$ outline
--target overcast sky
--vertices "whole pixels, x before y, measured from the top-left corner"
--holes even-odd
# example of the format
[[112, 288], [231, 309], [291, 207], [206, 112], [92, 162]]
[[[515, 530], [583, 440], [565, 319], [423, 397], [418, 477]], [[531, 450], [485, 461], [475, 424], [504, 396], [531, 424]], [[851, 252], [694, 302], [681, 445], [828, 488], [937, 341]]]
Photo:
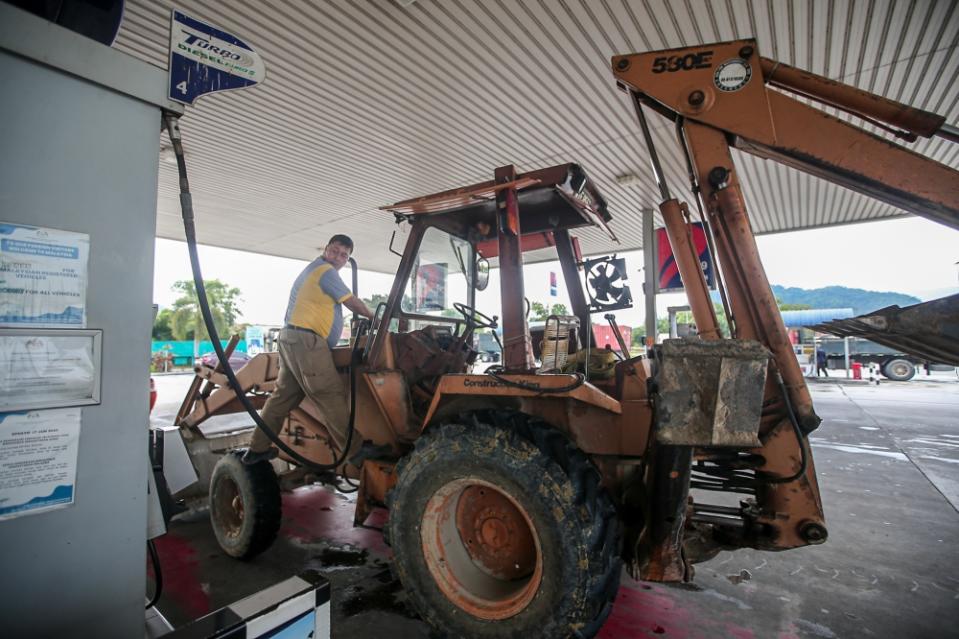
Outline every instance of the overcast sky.
[[[813, 289], [833, 285], [911, 294], [925, 300], [959, 292], [959, 232], [921, 218], [910, 217], [876, 222], [757, 237], [757, 241], [770, 283]], [[242, 290], [242, 321], [254, 324], [281, 325], [291, 283], [307, 262], [202, 246], [200, 256], [204, 279], [219, 279]], [[185, 243], [157, 239], [154, 284], [154, 301], [163, 307], [171, 305], [176, 296], [170, 289], [174, 281], [192, 278]], [[567, 303], [558, 264], [528, 265], [525, 282], [527, 295], [533, 301]], [[642, 251], [625, 253], [635, 308], [617, 312], [617, 319], [622, 324], [637, 326], [643, 321], [642, 278]], [[393, 275], [360, 271], [360, 296], [367, 297], [373, 293], [388, 294]], [[660, 315], [665, 316], [667, 307], [686, 303], [682, 294], [661, 295], [657, 303]], [[479, 299], [480, 310], [498, 314], [499, 306], [491, 290]], [[559, 297], [549, 298], [549, 271], [557, 271], [560, 284]], [[357, 246], [355, 254], [362, 267], [362, 253], [384, 248]], [[384, 235], [384, 247], [390, 239]]]

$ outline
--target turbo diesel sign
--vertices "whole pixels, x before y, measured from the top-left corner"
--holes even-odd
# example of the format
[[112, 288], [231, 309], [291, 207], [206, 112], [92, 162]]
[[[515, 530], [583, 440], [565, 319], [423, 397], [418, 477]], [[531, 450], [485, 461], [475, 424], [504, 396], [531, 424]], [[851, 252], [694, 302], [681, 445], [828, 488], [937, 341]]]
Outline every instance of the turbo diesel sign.
[[171, 17], [169, 83], [169, 99], [191, 105], [198, 97], [211, 92], [244, 88], [260, 83], [265, 75], [265, 66], [259, 55], [248, 45], [238, 38], [218, 28], [174, 10]]

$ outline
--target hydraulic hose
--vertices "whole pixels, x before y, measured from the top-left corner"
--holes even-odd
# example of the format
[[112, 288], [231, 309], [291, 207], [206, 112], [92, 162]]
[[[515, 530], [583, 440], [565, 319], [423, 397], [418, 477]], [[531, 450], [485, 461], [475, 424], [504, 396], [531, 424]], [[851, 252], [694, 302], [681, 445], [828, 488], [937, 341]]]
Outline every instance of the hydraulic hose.
[[789, 483], [799, 479], [806, 473], [808, 465], [808, 458], [805, 443], [805, 438], [800, 427], [799, 423], [783, 381], [782, 376], [776, 371], [776, 381], [782, 394], [790, 421], [800, 449], [800, 456], [801, 458], [800, 467], [793, 475], [780, 477], [775, 477], [763, 476], [759, 480], [766, 483], [776, 484]]
[[253, 420], [256, 426], [281, 450], [303, 467], [316, 472], [323, 473], [335, 470], [344, 463], [350, 450], [354, 433], [357, 349], [360, 331], [355, 338], [351, 354], [350, 375], [350, 414], [346, 444], [340, 456], [334, 455], [334, 461], [328, 464], [321, 464], [304, 457], [284, 443], [265, 423], [240, 385], [222, 347], [209, 305], [200, 267], [197, 247], [194, 214], [177, 114], [164, 112], [164, 121], [176, 158], [179, 180], [181, 211], [197, 297], [204, 323], [224, 373], [238, 400]]

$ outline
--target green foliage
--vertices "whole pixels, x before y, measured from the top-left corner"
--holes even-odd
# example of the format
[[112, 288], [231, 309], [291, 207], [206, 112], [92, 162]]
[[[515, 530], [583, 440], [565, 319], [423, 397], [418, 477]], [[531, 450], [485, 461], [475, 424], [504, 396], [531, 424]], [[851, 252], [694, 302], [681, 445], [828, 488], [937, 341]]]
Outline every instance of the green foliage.
[[661, 318], [657, 318], [656, 322], [657, 330], [658, 334], [669, 334], [669, 322], [668, 317], [663, 317]]
[[152, 339], [155, 341], [169, 341], [174, 339], [171, 326], [172, 318], [172, 309], [161, 309], [158, 313], [155, 320], [152, 333]]
[[385, 295], [377, 293], [367, 298], [361, 298], [361, 299], [371, 311], [375, 312], [377, 306], [381, 303], [387, 303], [389, 298]]
[[[199, 341], [210, 339], [204, 324], [193, 280], [181, 280], [174, 283], [172, 290], [180, 292], [180, 296], [174, 303], [171, 310], [170, 327], [173, 338], [179, 340], [193, 339], [196, 351]], [[203, 280], [215, 326], [221, 338], [226, 338], [229, 330], [235, 323], [240, 313], [237, 307], [241, 291], [218, 280]]]
[[561, 303], [553, 304], [551, 307], [540, 302], [533, 301], [530, 305], [530, 310], [529, 321], [534, 322], [542, 322], [547, 319], [549, 315], [568, 315], [570, 314], [566, 306]]

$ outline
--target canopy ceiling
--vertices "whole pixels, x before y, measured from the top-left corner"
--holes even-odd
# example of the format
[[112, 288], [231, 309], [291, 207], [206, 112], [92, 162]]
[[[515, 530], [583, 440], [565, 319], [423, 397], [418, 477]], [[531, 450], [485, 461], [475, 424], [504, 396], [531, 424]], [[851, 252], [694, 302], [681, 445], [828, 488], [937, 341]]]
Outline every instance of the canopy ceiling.
[[[959, 120], [959, 9], [955, 1], [757, 0], [475, 0], [322, 0], [205, 2], [177, 0], [178, 9], [237, 34], [259, 51], [267, 63], [267, 77], [260, 87], [201, 98], [182, 120], [200, 243], [310, 260], [331, 234], [344, 231], [355, 238], [360, 266], [389, 273], [398, 259], [386, 250], [394, 222], [379, 206], [492, 178], [494, 167], [512, 163], [522, 171], [568, 162], [580, 162], [609, 200], [618, 247], [599, 228], [579, 234], [585, 254], [641, 248], [641, 211], [659, 202], [642, 137], [626, 96], [617, 90], [608, 66], [611, 55], [751, 37], [758, 38], [761, 54], [942, 115], [953, 125]], [[778, 165], [736, 152], [755, 232], [768, 233], [885, 218], [903, 214], [897, 209]], [[129, 0], [116, 47], [165, 69], [171, 1]], [[157, 236], [182, 240], [175, 164], [161, 160]], [[669, 122], [653, 114], [654, 135], [674, 193], [687, 193], [684, 165]], [[922, 140], [911, 148], [959, 169], [959, 146], [942, 140]], [[637, 184], [619, 185], [615, 177], [628, 174], [639, 176]]]

